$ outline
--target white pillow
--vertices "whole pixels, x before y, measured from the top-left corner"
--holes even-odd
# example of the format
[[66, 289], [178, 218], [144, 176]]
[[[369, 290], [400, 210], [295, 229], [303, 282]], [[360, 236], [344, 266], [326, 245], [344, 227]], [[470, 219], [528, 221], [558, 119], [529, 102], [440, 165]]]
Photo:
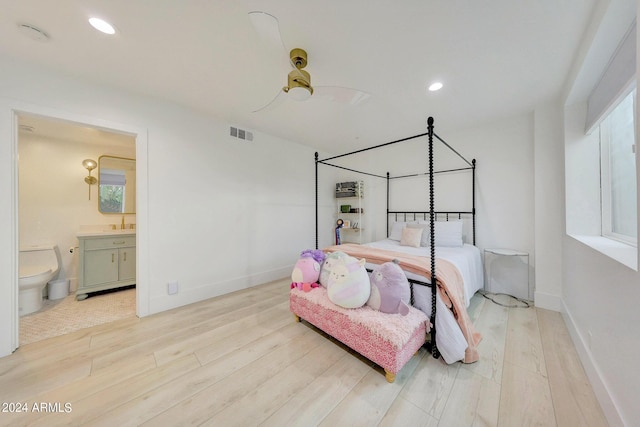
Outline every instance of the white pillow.
[[405, 228], [406, 224], [405, 222], [393, 222], [392, 225], [391, 232], [388, 238], [392, 240], [400, 241], [402, 237], [402, 230]]
[[402, 237], [401, 235], [400, 245], [403, 246], [420, 247], [421, 239], [423, 232], [423, 228], [407, 228], [402, 229]]
[[437, 221], [434, 223], [435, 243], [436, 246], [453, 247], [463, 247], [463, 236], [462, 234], [463, 222], [459, 220], [453, 221]]
[[422, 247], [429, 247], [430, 245], [430, 237], [429, 224], [427, 223], [419, 223], [417, 224], [408, 224], [407, 227], [409, 228], [413, 228], [417, 229], [418, 228], [423, 229], [420, 245]]

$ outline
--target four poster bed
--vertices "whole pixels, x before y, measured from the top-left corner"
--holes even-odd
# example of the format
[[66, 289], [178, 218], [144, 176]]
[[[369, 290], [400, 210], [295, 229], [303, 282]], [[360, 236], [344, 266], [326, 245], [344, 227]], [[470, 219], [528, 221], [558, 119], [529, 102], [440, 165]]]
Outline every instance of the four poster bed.
[[[482, 340], [480, 334], [475, 331], [466, 310], [474, 293], [483, 287], [483, 274], [480, 252], [475, 245], [476, 240], [475, 187], [475, 159], [468, 161], [434, 132], [434, 119], [428, 117], [428, 132], [321, 160], [315, 152], [316, 213], [315, 246], [318, 250], [318, 165], [324, 165], [387, 180], [386, 216], [387, 220], [387, 238], [381, 241], [364, 244], [345, 244], [322, 248], [326, 252], [340, 251], [354, 257], [366, 259], [368, 271], [375, 266], [396, 259], [405, 273], [411, 285], [411, 309], [420, 311], [426, 322], [426, 331], [430, 331], [430, 341], [426, 343], [434, 358], [442, 357], [448, 364], [457, 361], [468, 363], [477, 361], [479, 357], [476, 346]], [[415, 324], [405, 324], [408, 333], [413, 335], [391, 350], [387, 349], [388, 343], [372, 345], [373, 338], [360, 336], [341, 336], [346, 324], [357, 322], [367, 324], [351, 312], [336, 313], [303, 300], [306, 296], [301, 292], [291, 292], [291, 309], [296, 316], [300, 316], [385, 368], [387, 374], [393, 376], [425, 341], [413, 337], [426, 332]], [[428, 172], [401, 176], [383, 176], [347, 168], [329, 162], [335, 159], [411, 140], [424, 137], [428, 144]], [[471, 209], [463, 211], [435, 211], [434, 206], [434, 174], [469, 171], [471, 176]], [[390, 180], [428, 175], [429, 208], [424, 211], [403, 211], [391, 209], [389, 205]], [[445, 170], [434, 170], [434, 137], [466, 163], [468, 167]], [[470, 222], [470, 243], [463, 243], [463, 221]], [[326, 319], [335, 315], [345, 317], [336, 322], [341, 327], [335, 327], [324, 325]], [[393, 362], [388, 368], [386, 357], [380, 357], [381, 353], [393, 353]], [[419, 244], [410, 237], [417, 235], [412, 231], [421, 227], [422, 231]]]

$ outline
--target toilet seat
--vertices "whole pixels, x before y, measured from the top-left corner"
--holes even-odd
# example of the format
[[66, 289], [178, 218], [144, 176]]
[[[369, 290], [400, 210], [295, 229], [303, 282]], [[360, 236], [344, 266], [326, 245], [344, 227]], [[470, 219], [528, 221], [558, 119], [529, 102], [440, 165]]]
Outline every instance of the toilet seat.
[[35, 265], [37, 266], [19, 266], [19, 278], [22, 279], [31, 278], [36, 276], [45, 275], [51, 273], [52, 269], [45, 266], [39, 265], [41, 266]]

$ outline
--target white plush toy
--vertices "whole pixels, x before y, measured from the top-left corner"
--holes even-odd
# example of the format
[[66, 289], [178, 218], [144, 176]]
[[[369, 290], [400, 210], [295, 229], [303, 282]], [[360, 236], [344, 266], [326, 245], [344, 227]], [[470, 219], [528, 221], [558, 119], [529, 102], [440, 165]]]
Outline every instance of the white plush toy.
[[371, 290], [371, 286], [368, 274], [364, 266], [366, 262], [364, 258], [359, 260], [350, 256], [337, 258], [335, 263], [332, 267], [327, 286], [327, 290], [328, 298], [336, 305], [346, 308], [356, 308], [361, 307], [366, 303], [370, 296]]

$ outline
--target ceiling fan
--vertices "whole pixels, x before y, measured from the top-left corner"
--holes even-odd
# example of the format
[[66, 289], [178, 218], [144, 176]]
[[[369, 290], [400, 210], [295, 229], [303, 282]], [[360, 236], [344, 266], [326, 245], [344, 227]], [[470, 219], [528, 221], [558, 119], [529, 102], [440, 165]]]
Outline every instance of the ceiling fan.
[[[304, 69], [308, 62], [307, 52], [300, 48], [292, 48], [289, 53], [289, 61], [292, 68], [288, 75], [287, 86], [282, 87], [271, 101], [253, 112], [261, 111], [275, 107], [290, 98], [297, 101], [305, 101], [313, 95], [320, 97], [327, 98], [332, 101], [355, 106], [366, 102], [372, 94], [355, 89], [336, 86], [312, 86], [310, 73]], [[248, 13], [251, 21], [258, 34], [264, 38], [269, 40], [286, 51], [285, 46], [281, 38], [278, 19], [269, 13], [258, 11], [253, 11]]]

